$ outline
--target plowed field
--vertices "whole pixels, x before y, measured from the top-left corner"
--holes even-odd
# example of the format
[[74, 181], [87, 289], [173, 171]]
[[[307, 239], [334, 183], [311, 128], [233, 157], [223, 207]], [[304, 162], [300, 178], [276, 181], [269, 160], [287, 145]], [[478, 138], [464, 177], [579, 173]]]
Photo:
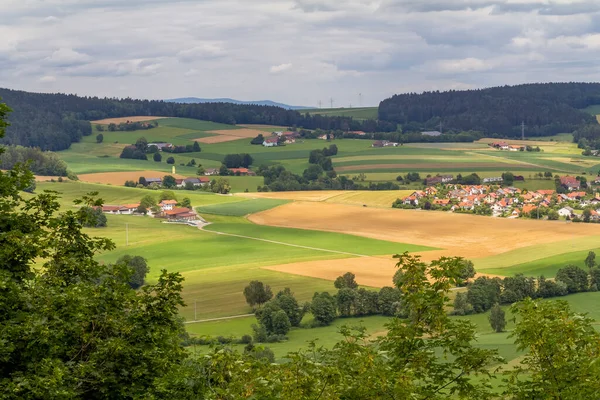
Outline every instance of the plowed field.
[[140, 122], [151, 121], [165, 118], [169, 118], [167, 117], [145, 116], [132, 116], [128, 117], [110, 118], [100, 120], [92, 121], [90, 122], [96, 124], [107, 125], [112, 123], [117, 124], [124, 123], [128, 121], [131, 122]]

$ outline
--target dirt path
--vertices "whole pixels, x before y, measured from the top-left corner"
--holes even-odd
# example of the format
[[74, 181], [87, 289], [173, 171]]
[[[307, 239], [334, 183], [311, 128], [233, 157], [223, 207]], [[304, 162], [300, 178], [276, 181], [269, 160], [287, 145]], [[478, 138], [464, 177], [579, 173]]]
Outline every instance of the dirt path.
[[185, 321], [184, 324], [188, 324], [199, 323], [226, 320], [249, 317], [256, 315], [254, 314], [242, 314], [240, 315], [236, 315], [224, 317], [213, 318], [209, 319], [197, 320], [189, 321]]

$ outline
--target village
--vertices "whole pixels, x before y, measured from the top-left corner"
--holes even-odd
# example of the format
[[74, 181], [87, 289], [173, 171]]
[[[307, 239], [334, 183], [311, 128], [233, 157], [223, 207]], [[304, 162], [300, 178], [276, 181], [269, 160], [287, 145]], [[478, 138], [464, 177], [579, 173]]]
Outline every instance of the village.
[[[436, 184], [423, 189], [415, 191], [410, 195], [396, 201], [393, 206], [397, 208], [405, 208], [479, 214], [497, 217], [514, 218], [522, 217], [527, 218], [556, 220], [561, 218], [575, 222], [600, 222], [600, 193], [594, 190], [582, 190], [580, 181], [576, 177], [566, 176], [559, 178], [560, 185], [565, 193], [559, 193], [555, 190], [545, 190], [529, 191], [510, 186], [505, 188], [497, 184], [465, 185], [446, 183], [452, 180], [452, 176], [438, 176], [428, 182]], [[600, 184], [600, 176], [592, 182]], [[500, 183], [502, 178], [493, 180]]]

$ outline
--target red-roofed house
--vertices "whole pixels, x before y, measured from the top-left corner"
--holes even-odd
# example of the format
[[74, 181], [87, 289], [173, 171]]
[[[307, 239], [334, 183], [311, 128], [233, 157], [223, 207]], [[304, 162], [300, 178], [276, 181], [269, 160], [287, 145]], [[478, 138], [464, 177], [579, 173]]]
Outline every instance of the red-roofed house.
[[565, 186], [568, 190], [576, 190], [580, 188], [580, 183], [575, 177], [569, 176], [563, 176], [565, 177], [560, 177], [560, 181], [561, 185]]
[[160, 208], [161, 207], [162, 212], [173, 210], [178, 201], [174, 200], [164, 200], [159, 203]]

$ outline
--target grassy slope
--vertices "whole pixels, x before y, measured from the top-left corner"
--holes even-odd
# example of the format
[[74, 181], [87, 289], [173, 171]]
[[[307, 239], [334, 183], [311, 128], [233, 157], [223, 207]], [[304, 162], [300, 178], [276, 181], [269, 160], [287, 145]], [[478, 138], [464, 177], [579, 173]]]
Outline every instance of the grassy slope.
[[250, 199], [232, 204], [221, 204], [198, 207], [197, 211], [202, 214], [209, 214], [229, 216], [243, 216], [273, 208], [280, 205], [290, 202], [286, 200], [268, 199]]
[[[151, 269], [148, 277], [150, 282], [154, 281], [162, 269], [182, 272], [186, 279], [184, 286], [184, 297], [189, 305], [181, 311], [185, 318], [193, 318], [193, 301], [197, 301], [199, 308], [198, 318], [207, 318], [244, 313], [249, 311], [242, 294], [243, 287], [251, 280], [260, 279], [271, 285], [276, 291], [290, 286], [303, 301], [310, 299], [315, 291], [330, 290], [331, 282], [315, 278], [303, 277], [261, 269], [261, 267], [291, 262], [345, 258], [350, 256], [337, 253], [222, 235], [188, 226], [167, 224], [149, 217], [108, 215], [108, 228], [86, 229], [90, 235], [107, 237], [113, 240], [117, 247], [114, 251], [99, 255], [98, 259], [105, 262], [113, 262], [124, 254], [140, 255], [147, 258]], [[312, 231], [256, 226], [241, 218], [212, 216], [210, 229], [304, 246], [352, 253], [360, 250], [366, 254], [388, 254], [410, 250], [421, 250], [421, 247], [360, 238], [349, 235]], [[141, 189], [71, 182], [67, 183], [38, 183], [38, 190], [53, 190], [61, 192], [65, 208], [72, 208], [72, 200], [92, 191], [98, 191], [107, 204], [120, 204], [137, 202], [143, 195], [152, 194], [158, 196], [159, 192]], [[199, 192], [177, 191], [178, 198], [190, 197], [193, 206], [203, 206], [219, 204], [240, 205], [246, 202], [243, 197], [221, 196]], [[126, 228], [129, 234], [129, 246], [126, 242]]]
[[[339, 333], [339, 328], [344, 325], [351, 326], [363, 325], [372, 336], [385, 332], [385, 325], [389, 318], [380, 316], [373, 316], [360, 318], [337, 319], [331, 326], [311, 329], [293, 329], [288, 335], [289, 341], [283, 343], [267, 344], [266, 346], [272, 349], [278, 358], [282, 358], [289, 352], [302, 348], [307, 349], [309, 341], [316, 340], [318, 345], [330, 347], [343, 338]], [[507, 311], [507, 332], [501, 333], [493, 332], [488, 321], [489, 312], [465, 317], [452, 317], [469, 320], [474, 323], [479, 334], [477, 342], [480, 347], [488, 349], [498, 349], [500, 355], [508, 361], [515, 359], [519, 354], [511, 338], [509, 338], [510, 332], [514, 327], [510, 312]], [[221, 336], [239, 336], [252, 333], [251, 327], [256, 321], [254, 317], [239, 319], [199, 323], [187, 325], [187, 331], [194, 335]], [[600, 318], [600, 309], [595, 306], [600, 300], [600, 292], [574, 294], [559, 299], [569, 303], [573, 310], [582, 313], [586, 313], [598, 322]], [[200, 346], [197, 350], [206, 351], [206, 347]]]

